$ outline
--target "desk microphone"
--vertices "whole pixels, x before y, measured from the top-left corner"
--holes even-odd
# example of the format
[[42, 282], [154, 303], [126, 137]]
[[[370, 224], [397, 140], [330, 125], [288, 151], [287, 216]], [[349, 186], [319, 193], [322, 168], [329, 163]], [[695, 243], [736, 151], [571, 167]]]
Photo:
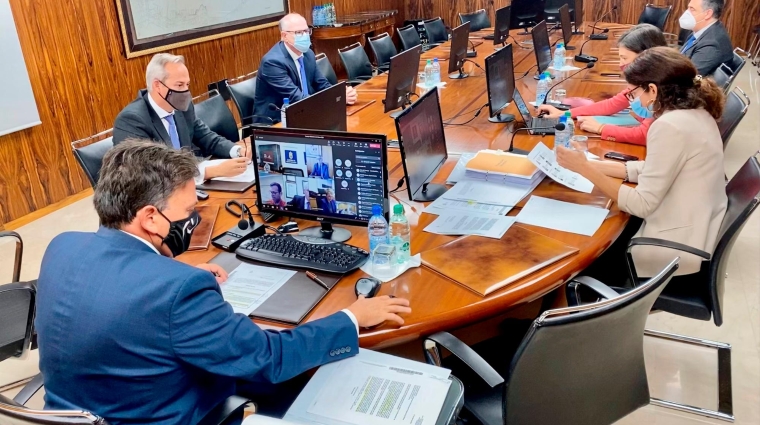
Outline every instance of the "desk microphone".
[[470, 52], [469, 49], [466, 53], [466, 57], [470, 58], [471, 57], [477, 57], [477, 52], [474, 43], [470, 40], [468, 39], [470, 45], [472, 49]]
[[515, 150], [513, 147], [514, 138], [519, 131], [531, 131], [552, 130], [561, 131], [565, 130], [566, 126], [564, 123], [559, 123], [552, 127], [541, 127], [535, 128], [525, 127], [514, 130], [511, 138], [509, 147], [508, 152], [512, 152], [527, 155], [528, 153], [527, 151], [519, 150], [520, 149]]
[[577, 62], [588, 63], [592, 62], [596, 62], [598, 59], [597, 57], [588, 55], [584, 55], [582, 52], [584, 47], [588, 42], [594, 40], [590, 38], [583, 43], [580, 48], [578, 55], [575, 56], [574, 59]]
[[617, 5], [615, 5], [606, 13], [598, 20], [593, 24], [592, 29], [592, 33], [589, 37], [590, 40], [608, 40], [608, 36], [606, 33], [610, 30], [607, 28], [604, 29], [601, 34], [595, 34], [596, 26], [597, 24], [617, 9]]
[[[551, 93], [552, 90], [559, 85], [564, 82], [568, 80], [574, 76], [586, 70], [594, 67], [596, 63], [592, 62], [590, 62], [586, 64], [585, 68], [583, 68], [577, 71], [558, 82], [552, 86], [550, 88], [547, 93]], [[548, 96], [545, 96], [542, 104], [546, 104], [547, 102]]]

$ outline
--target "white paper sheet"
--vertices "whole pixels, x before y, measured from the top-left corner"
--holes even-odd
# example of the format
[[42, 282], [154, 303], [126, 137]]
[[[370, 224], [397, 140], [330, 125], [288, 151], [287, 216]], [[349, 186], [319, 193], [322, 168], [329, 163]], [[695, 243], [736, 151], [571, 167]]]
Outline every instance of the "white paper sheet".
[[547, 68], [553, 70], [560, 72], [567, 72], [580, 70], [581, 68], [570, 65], [564, 65], [562, 68], [558, 69], [552, 65]]
[[249, 416], [243, 420], [242, 425], [297, 425], [296, 423], [275, 418], [264, 416], [260, 414], [255, 414]]
[[416, 268], [421, 266], [421, 258], [419, 253], [411, 257], [405, 264], [398, 265], [393, 272], [387, 275], [378, 275], [374, 274], [372, 261], [366, 261], [360, 269], [369, 275], [378, 279], [382, 282], [385, 283], [392, 281], [407, 271], [412, 268]]
[[505, 206], [512, 206], [516, 205], [526, 196], [531, 192], [533, 188], [528, 186], [504, 184], [482, 181], [464, 180], [459, 182], [442, 196], [444, 199], [464, 201], [469, 201], [486, 204]]
[[471, 201], [462, 201], [447, 199], [440, 197], [430, 204], [423, 212], [436, 215], [440, 215], [449, 212], [471, 212], [488, 214], [500, 216], [506, 215], [512, 208], [511, 206], [505, 206], [479, 203]]
[[551, 178], [556, 181], [572, 189], [586, 193], [591, 193], [594, 187], [593, 183], [579, 174], [561, 167], [557, 162], [554, 152], [542, 143], [538, 143], [528, 156], [532, 163]]
[[[215, 181], [236, 182], [246, 183], [255, 181], [255, 171], [253, 167], [253, 163], [250, 163], [247, 168], [245, 172], [237, 176], [231, 177], [218, 177], [211, 180]], [[211, 160], [203, 161], [204, 166], [213, 166], [217, 165], [222, 162], [228, 159], [217, 159], [215, 160]]]
[[442, 214], [432, 223], [423, 230], [427, 232], [444, 235], [475, 235], [498, 239], [502, 237], [515, 221], [514, 217], [497, 216], [483, 213], [465, 212], [450, 212]]
[[462, 153], [455, 167], [452, 171], [447, 180], [447, 184], [454, 184], [464, 179], [466, 171], [466, 166], [469, 161], [477, 155], [477, 153]]
[[233, 308], [234, 312], [249, 315], [262, 304], [291, 278], [295, 275], [295, 271], [253, 265], [242, 263], [228, 275], [228, 280], [221, 287], [223, 297]]
[[516, 218], [517, 222], [561, 231], [591, 236], [601, 227], [610, 210], [594, 207], [559, 201], [535, 196], [531, 196]]

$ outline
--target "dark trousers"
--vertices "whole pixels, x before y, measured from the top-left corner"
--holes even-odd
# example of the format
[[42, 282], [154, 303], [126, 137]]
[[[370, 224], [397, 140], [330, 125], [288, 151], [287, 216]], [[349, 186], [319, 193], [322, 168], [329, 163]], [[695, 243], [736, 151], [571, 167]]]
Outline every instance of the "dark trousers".
[[626, 257], [626, 252], [628, 244], [638, 231], [643, 223], [643, 219], [633, 216], [631, 216], [624, 230], [612, 245], [586, 269], [581, 274], [592, 277], [609, 286], [620, 287], [633, 287], [632, 283], [630, 279]]

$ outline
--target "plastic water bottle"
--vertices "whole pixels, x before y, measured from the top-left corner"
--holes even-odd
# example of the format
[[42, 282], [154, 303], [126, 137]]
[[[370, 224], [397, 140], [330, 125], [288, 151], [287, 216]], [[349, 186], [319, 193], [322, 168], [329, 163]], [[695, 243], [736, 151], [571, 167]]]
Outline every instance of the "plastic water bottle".
[[555, 50], [554, 58], [554, 62], [553, 66], [555, 70], [560, 71], [565, 65], [565, 60], [566, 50], [563, 43], [559, 42]]
[[330, 8], [329, 6], [330, 14], [330, 25], [334, 25], [337, 21], [337, 15], [334, 3], [330, 3]]
[[541, 76], [536, 89], [536, 107], [537, 107], [543, 104], [551, 85], [551, 78], [549, 73], [545, 71]]
[[558, 146], [562, 146], [566, 148], [570, 148], [571, 140], [574, 134], [574, 125], [571, 116], [569, 116], [569, 112], [567, 112], [566, 115], [560, 117], [559, 122], [565, 125], [565, 130], [555, 130], [555, 151]]
[[389, 226], [383, 215], [383, 211], [382, 206], [378, 204], [374, 204], [372, 208], [372, 215], [368, 224], [368, 232], [370, 253], [372, 253], [379, 244], [389, 244]]
[[432, 63], [430, 59], [428, 59], [425, 66], [424, 70], [426, 78], [426, 83], [428, 87], [434, 87], [436, 83], [434, 81], [433, 68]]
[[404, 264], [410, 259], [410, 234], [411, 232], [409, 223], [404, 213], [404, 208], [402, 204], [395, 204], [393, 210], [393, 214], [390, 221], [390, 242], [396, 247], [398, 262], [400, 264]]
[[440, 65], [438, 59], [439, 58], [434, 58], [432, 66], [433, 68], [433, 81], [431, 85], [432, 86], [437, 86], [441, 81], [441, 72]]
[[318, 26], [318, 19], [319, 21], [318, 14], [319, 6], [313, 6], [312, 13], [312, 25], [314, 26]]
[[282, 128], [287, 128], [286, 121], [286, 110], [289, 105], [289, 98], [284, 98], [283, 101], [283, 105], [280, 110]]
[[324, 26], [325, 24], [324, 6], [317, 6], [317, 21], [316, 25], [319, 26]]

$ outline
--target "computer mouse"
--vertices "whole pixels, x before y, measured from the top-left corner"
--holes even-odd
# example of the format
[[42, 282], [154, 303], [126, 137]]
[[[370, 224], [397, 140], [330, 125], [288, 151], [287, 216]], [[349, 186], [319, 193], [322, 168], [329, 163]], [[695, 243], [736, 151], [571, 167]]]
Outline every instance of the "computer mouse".
[[358, 298], [361, 294], [366, 298], [371, 298], [375, 296], [379, 290], [382, 284], [380, 280], [370, 277], [365, 277], [357, 280], [355, 287], [355, 293]]

